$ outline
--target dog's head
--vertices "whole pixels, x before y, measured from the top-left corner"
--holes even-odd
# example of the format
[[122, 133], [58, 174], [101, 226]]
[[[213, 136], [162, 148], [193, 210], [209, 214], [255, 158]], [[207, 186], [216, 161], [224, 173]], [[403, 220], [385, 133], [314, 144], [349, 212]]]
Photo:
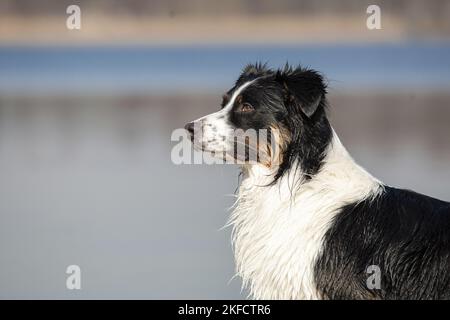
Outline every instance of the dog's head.
[[220, 110], [187, 124], [185, 128], [189, 131], [195, 147], [204, 151], [212, 152], [215, 156], [238, 160], [242, 164], [256, 164], [274, 168], [276, 172], [274, 182], [294, 165], [298, 165], [306, 177], [311, 176], [319, 170], [327, 146], [331, 139], [332, 131], [326, 116], [326, 86], [321, 75], [316, 71], [300, 67], [294, 68], [287, 65], [283, 69], [277, 70], [268, 69], [266, 65], [256, 64], [245, 67], [242, 73], [232, 88], [224, 94]]

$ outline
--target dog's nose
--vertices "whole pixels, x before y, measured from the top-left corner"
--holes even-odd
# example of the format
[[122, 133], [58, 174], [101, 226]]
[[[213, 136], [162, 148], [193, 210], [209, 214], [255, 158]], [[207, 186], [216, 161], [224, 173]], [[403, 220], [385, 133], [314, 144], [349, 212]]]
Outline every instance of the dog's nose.
[[185, 129], [192, 135], [194, 135], [194, 122], [191, 122], [185, 125]]

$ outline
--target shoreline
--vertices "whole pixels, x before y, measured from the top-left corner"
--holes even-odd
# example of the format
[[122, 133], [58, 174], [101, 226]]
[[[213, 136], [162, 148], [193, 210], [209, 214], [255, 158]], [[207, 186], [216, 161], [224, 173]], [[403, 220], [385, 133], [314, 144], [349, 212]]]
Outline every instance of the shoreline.
[[407, 41], [411, 39], [434, 39], [440, 41], [450, 40], [450, 33], [444, 28], [433, 27], [425, 31], [415, 30], [407, 19], [392, 15], [383, 15], [382, 30], [368, 30], [366, 26], [366, 14], [358, 14], [335, 15], [325, 14], [311, 16], [277, 15], [255, 16], [238, 16], [198, 17], [194, 16], [142, 17], [138, 18], [126, 15], [107, 16], [102, 14], [86, 14], [81, 17], [81, 30], [68, 30], [65, 24], [67, 16], [22, 16], [0, 15], [0, 43], [15, 45], [29, 44], [34, 45], [53, 45], [118, 44], [182, 45], [200, 45], [204, 44], [221, 45], [232, 44], [267, 45], [312, 44], [349, 42], [370, 43]]

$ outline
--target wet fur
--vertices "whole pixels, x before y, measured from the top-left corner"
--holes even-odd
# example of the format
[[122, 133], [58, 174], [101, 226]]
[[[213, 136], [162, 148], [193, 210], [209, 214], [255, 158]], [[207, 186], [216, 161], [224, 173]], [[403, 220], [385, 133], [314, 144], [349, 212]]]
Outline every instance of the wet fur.
[[[275, 138], [279, 146], [281, 162], [275, 165], [265, 163], [245, 164], [241, 167], [243, 177], [230, 223], [233, 228], [232, 238], [235, 254], [237, 274], [242, 278], [244, 287], [248, 288], [250, 297], [260, 299], [450, 299], [450, 204], [421, 194], [386, 186], [357, 165], [342, 145], [327, 118], [326, 83], [317, 71], [300, 67], [294, 68], [288, 66], [279, 70], [272, 70], [260, 64], [246, 66], [234, 86], [224, 95], [221, 110], [196, 121], [204, 127], [211, 128], [206, 138], [211, 147], [235, 129], [256, 129], [271, 128], [278, 131]], [[366, 282], [370, 275], [366, 271], [370, 265], [379, 266], [381, 273], [381, 289], [369, 289]], [[239, 106], [246, 101], [256, 107], [252, 113], [238, 113]]]

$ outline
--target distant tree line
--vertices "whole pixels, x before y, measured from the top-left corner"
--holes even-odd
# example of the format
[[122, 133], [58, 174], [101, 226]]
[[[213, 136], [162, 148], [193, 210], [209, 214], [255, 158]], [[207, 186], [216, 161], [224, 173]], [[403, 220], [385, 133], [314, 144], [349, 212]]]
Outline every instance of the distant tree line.
[[450, 1], [445, 0], [320, 0], [207, 0], [83, 0], [0, 0], [0, 15], [10, 14], [25, 15], [44, 15], [61, 14], [69, 4], [77, 4], [85, 10], [89, 10], [106, 14], [122, 14], [152, 16], [195, 15], [253, 15], [282, 14], [296, 15], [319, 14], [340, 14], [361, 12], [371, 4], [378, 4], [384, 12], [404, 17], [422, 15], [436, 19], [448, 19], [450, 12]]

